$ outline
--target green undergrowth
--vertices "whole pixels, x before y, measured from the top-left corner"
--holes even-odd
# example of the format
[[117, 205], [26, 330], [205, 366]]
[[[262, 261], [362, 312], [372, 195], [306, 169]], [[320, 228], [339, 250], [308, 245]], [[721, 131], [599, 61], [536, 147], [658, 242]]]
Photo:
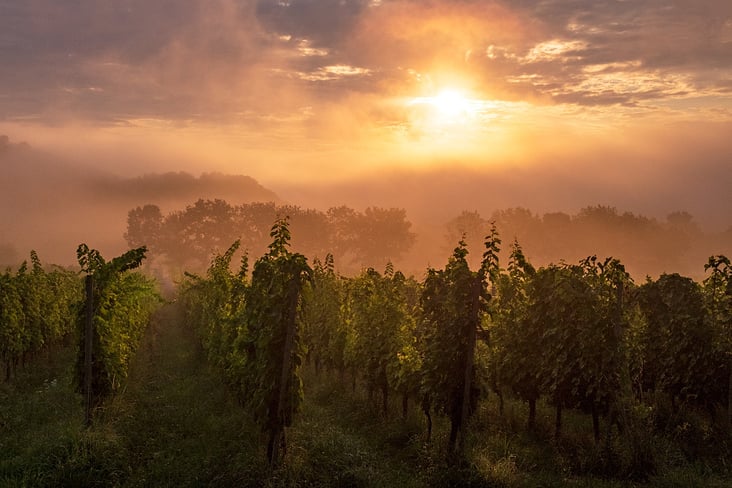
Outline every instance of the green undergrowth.
[[146, 336], [143, 348], [132, 367], [130, 385], [108, 408], [102, 421], [106, 427], [121, 437], [130, 467], [127, 477], [123, 480], [125, 486], [255, 486], [263, 476], [264, 464], [258, 457], [258, 432], [231, 398], [216, 372], [207, 367], [193, 335], [180, 324], [175, 308], [168, 308], [152, 325]]
[[683, 419], [665, 419], [666, 434], [651, 433], [659, 418], [650, 418], [636, 430], [632, 443], [617, 436], [596, 445], [589, 416], [571, 410], [565, 411], [563, 434], [559, 441], [553, 440], [553, 408], [539, 402], [536, 431], [530, 434], [525, 428], [527, 405], [507, 398], [503, 415], [499, 415], [495, 394], [482, 401], [472, 420], [463, 461], [449, 460], [445, 448], [450, 425], [445, 418], [435, 414], [432, 441], [427, 444], [425, 417], [413, 402], [404, 418], [401, 412], [401, 398], [392, 397], [387, 417], [359, 385], [353, 392], [349, 379], [304, 367], [305, 402], [287, 434], [288, 448], [283, 466], [273, 469], [266, 466], [262, 435], [222, 382], [220, 373], [209, 366], [194, 334], [181, 320], [174, 306], [168, 306], [156, 315], [133, 362], [127, 386], [98, 413], [92, 429], [84, 429], [81, 397], [72, 390], [73, 348], [58, 349], [19, 373], [13, 381], [0, 384], [0, 486], [17, 487], [57, 486], [190, 487], [431, 487], [645, 487], [732, 486], [727, 439], [691, 413]]
[[77, 397], [72, 388], [72, 366], [75, 354], [71, 348], [62, 348], [43, 355], [35, 360], [34, 364], [20, 370], [11, 382], [0, 382], [0, 486], [35, 486], [54, 485], [58, 471], [65, 468], [87, 463], [90, 453], [84, 448], [95, 441], [82, 434], [83, 413]]
[[420, 474], [413, 469], [421, 463], [422, 449], [422, 427], [418, 419], [412, 416], [404, 419], [395, 415], [391, 418], [383, 418], [359, 395], [349, 394], [346, 387], [337, 381], [331, 381], [308, 374], [305, 379], [306, 389], [306, 399], [302, 411], [290, 432], [291, 447], [288, 454], [287, 482], [297, 486], [345, 486], [356, 487], [379, 486], [400, 486], [404, 488], [422, 486]]

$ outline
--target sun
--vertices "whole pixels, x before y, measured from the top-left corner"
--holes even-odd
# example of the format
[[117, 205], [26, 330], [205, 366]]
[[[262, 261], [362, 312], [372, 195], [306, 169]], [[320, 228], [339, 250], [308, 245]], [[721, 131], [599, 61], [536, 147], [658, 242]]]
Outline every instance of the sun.
[[470, 111], [470, 104], [468, 99], [459, 90], [447, 88], [441, 91], [435, 96], [430, 98], [427, 102], [433, 106], [438, 114], [450, 119], [462, 116], [468, 115]]
[[420, 112], [423, 119], [431, 125], [440, 126], [448, 126], [469, 124], [476, 114], [476, 107], [472, 100], [461, 90], [454, 88], [444, 88], [432, 96], [418, 97], [411, 99], [408, 104], [416, 109]]
[[451, 84], [437, 84], [430, 81], [423, 84], [408, 86], [419, 91], [404, 94], [391, 100], [396, 122], [387, 127], [404, 154], [420, 156], [414, 159], [416, 166], [424, 164], [423, 156], [432, 161], [466, 158], [465, 160], [477, 157], [482, 158], [488, 154], [493, 158], [504, 155], [513, 157], [523, 150], [523, 144], [517, 144], [517, 136], [522, 130], [525, 118], [532, 107], [528, 102], [517, 102], [494, 98], [488, 89], [466, 81], [457, 80]]
[[480, 94], [458, 85], [444, 85], [431, 90], [424, 90], [421, 96], [404, 98], [400, 100], [405, 109], [403, 123], [399, 128], [407, 138], [408, 145], [417, 140], [420, 149], [434, 153], [442, 148], [454, 154], [456, 147], [469, 148], [483, 148], [486, 138], [494, 136], [496, 132], [502, 130], [503, 123], [518, 111], [518, 107], [514, 104], [484, 97]]

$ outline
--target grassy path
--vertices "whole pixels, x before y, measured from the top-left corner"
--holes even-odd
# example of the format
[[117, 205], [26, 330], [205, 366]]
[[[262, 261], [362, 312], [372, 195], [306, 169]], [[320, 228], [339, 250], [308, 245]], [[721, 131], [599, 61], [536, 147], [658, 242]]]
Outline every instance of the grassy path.
[[175, 307], [169, 305], [161, 311], [153, 322], [131, 371], [127, 389], [114, 401], [106, 415], [106, 426], [120, 436], [129, 456], [130, 472], [124, 486], [256, 486], [263, 475], [261, 462], [257, 457], [256, 445], [258, 432], [246, 419], [241, 408], [233, 402], [218, 376], [207, 367], [196, 340], [181, 322]]

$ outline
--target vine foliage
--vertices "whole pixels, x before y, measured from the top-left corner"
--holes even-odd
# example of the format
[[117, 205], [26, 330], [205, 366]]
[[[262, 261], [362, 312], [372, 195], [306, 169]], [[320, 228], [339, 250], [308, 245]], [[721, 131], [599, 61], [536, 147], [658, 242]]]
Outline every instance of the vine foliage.
[[[92, 293], [87, 295], [85, 305], [80, 307], [77, 322], [80, 336], [76, 367], [76, 388], [90, 398], [90, 407], [92, 411], [100, 406], [106, 398], [115, 393], [127, 378], [130, 362], [139, 344], [151, 316], [161, 301], [154, 282], [140, 273], [127, 272], [140, 266], [145, 256], [146, 247], [133, 249], [107, 262], [96, 249], [91, 249], [84, 243], [77, 248], [77, 258], [82, 270], [93, 282]], [[87, 371], [85, 365], [86, 338], [85, 327], [90, 311], [92, 323], [91, 366], [91, 385], [85, 381]], [[91, 394], [86, 390], [90, 385]], [[90, 300], [92, 305], [89, 311]]]

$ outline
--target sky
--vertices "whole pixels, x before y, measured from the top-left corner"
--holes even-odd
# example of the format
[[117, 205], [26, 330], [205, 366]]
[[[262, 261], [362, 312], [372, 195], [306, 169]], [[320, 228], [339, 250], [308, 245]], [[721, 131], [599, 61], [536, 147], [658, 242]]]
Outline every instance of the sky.
[[[425, 191], [440, 192], [440, 202], [455, 196], [467, 210], [482, 206], [464, 195], [489, 198], [492, 206], [520, 205], [550, 210], [574, 210], [584, 205], [605, 204], [655, 215], [682, 209], [692, 211], [705, 225], [732, 226], [732, 3], [728, 0], [487, 0], [66, 0], [0, 0], [0, 134], [123, 175], [182, 170], [198, 173], [215, 171], [252, 176], [285, 198], [305, 204], [327, 205], [345, 203], [401, 205], [431, 200]], [[404, 196], [402, 183], [408, 180], [414, 193]]]

